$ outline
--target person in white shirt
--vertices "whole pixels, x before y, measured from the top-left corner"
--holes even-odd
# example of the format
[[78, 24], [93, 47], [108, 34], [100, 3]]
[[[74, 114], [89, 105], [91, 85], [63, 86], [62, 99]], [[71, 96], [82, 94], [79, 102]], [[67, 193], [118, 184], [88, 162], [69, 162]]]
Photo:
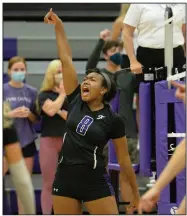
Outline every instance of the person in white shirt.
[[[164, 23], [165, 19], [165, 14], [166, 4], [131, 4], [124, 19], [123, 38], [124, 46], [130, 61], [130, 67], [132, 72], [136, 74], [142, 74], [142, 67], [148, 68], [153, 67], [160, 67], [164, 66], [164, 53], [165, 35], [164, 37], [165, 29]], [[168, 4], [172, 9], [174, 17], [173, 24], [173, 40], [174, 56], [173, 61], [174, 67], [182, 68], [186, 61], [185, 58], [185, 50], [184, 52], [186, 34], [185, 15], [185, 4]], [[137, 54], [134, 53], [134, 48], [133, 34], [136, 28], [138, 32], [138, 36], [137, 41], [139, 46], [137, 49]], [[137, 77], [137, 93], [139, 89], [139, 83], [143, 80], [141, 75]], [[138, 102], [139, 101], [137, 98], [137, 108], [139, 107]]]
[[[173, 20], [173, 67], [178, 69], [179, 73], [183, 70], [182, 68], [186, 61], [185, 58], [185, 53], [184, 49], [185, 41], [186, 28], [185, 23], [185, 4], [168, 4], [170, 5], [162, 4], [131, 4], [124, 19], [123, 38], [124, 46], [130, 61], [130, 68], [132, 72], [136, 74], [137, 90], [136, 88], [137, 96], [136, 104], [137, 108], [137, 119], [139, 123], [139, 85], [143, 80], [142, 68], [144, 67], [146, 70], [153, 67], [159, 68], [164, 66], [164, 58], [165, 36], [165, 11], [167, 6], [171, 7], [173, 14], [174, 19]], [[153, 159], [155, 159], [155, 138], [154, 97], [154, 88], [152, 88], [150, 100], [153, 108], [150, 118], [152, 119], [151, 122], [152, 126], [151, 127], [153, 132], [152, 135], [152, 144], [153, 146], [151, 154]], [[134, 49], [133, 34], [136, 28], [138, 32], [138, 38], [137, 38], [139, 47], [137, 49], [137, 54], [135, 54]], [[154, 87], [153, 85], [150, 86]]]
[[[130, 4], [126, 4], [128, 3], [124, 4], [121, 4], [121, 8], [120, 13], [116, 20], [114, 22], [112, 27], [111, 36], [111, 40], [118, 40], [118, 39], [121, 35], [121, 40], [123, 40], [123, 36], [122, 34], [123, 28], [124, 26], [123, 21], [128, 10], [130, 6]], [[121, 68], [129, 68], [130, 66], [130, 62], [127, 54], [125, 48], [123, 48], [122, 53], [121, 51], [122, 57]], [[133, 36], [133, 40], [134, 50], [135, 54], [138, 46], [137, 41], [137, 30], [135, 30]]]
[[[164, 50], [165, 40], [164, 31], [165, 27], [164, 25], [166, 4], [131, 4], [127, 13], [124, 19], [124, 26], [123, 30], [124, 40], [124, 46], [126, 50], [128, 56], [130, 60], [130, 65], [132, 72], [137, 73], [137, 74], [142, 72], [142, 66], [146, 67], [147, 66], [164, 66]], [[185, 25], [185, 4], [171, 4], [169, 5], [172, 9], [174, 17], [173, 24], [173, 37], [174, 59], [174, 66], [180, 66], [184, 64], [184, 52], [183, 48], [185, 41], [185, 36], [186, 32]], [[137, 57], [135, 56], [133, 42], [133, 33], [137, 27], [138, 33], [138, 42], [139, 46], [137, 50]], [[161, 54], [157, 57], [156, 54]]]

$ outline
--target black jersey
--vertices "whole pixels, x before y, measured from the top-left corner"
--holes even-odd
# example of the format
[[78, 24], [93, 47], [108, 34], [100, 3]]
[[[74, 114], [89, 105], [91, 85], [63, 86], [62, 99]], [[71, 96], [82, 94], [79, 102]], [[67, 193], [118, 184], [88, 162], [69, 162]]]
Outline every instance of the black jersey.
[[91, 111], [88, 106], [81, 98], [80, 89], [80, 85], [77, 88], [71, 95], [67, 96], [69, 104], [68, 109], [68, 115], [66, 123], [66, 132], [64, 136], [64, 142], [59, 162], [59, 167], [61, 163], [62, 164], [67, 164], [71, 165], [76, 164], [88, 164], [95, 168], [98, 166], [105, 166], [103, 154], [103, 149], [104, 147], [110, 139], [116, 139], [125, 136], [125, 128], [124, 121], [120, 115], [113, 112], [109, 105], [105, 105], [103, 109], [96, 111]]

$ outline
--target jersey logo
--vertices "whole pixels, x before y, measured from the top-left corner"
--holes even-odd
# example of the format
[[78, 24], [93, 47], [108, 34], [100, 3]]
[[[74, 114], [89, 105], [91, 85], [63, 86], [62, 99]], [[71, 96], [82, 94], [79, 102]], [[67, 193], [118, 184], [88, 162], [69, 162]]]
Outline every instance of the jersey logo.
[[93, 122], [95, 120], [91, 117], [86, 115], [86, 116], [83, 117], [83, 118], [77, 126], [76, 131], [77, 133], [83, 136], [85, 136], [89, 128]]
[[101, 115], [100, 115], [96, 118], [99, 120], [105, 118], [105, 116]]

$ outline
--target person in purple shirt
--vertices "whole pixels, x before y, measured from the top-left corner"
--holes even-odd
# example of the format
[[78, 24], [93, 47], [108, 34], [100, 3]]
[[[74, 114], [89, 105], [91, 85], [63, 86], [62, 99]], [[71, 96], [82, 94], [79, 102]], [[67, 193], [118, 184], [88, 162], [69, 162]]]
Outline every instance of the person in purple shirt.
[[[14, 119], [16, 131], [19, 138], [19, 141], [22, 149], [22, 153], [25, 160], [26, 165], [31, 175], [32, 173], [34, 160], [34, 156], [37, 150], [36, 148], [35, 139], [38, 137], [34, 129], [33, 125], [37, 120], [36, 108], [35, 103], [36, 105], [37, 90], [29, 85], [24, 83], [27, 67], [25, 59], [19, 56], [15, 56], [9, 60], [8, 67], [8, 73], [10, 77], [10, 82], [3, 84], [3, 91], [4, 101], [9, 102], [11, 107], [11, 111], [7, 114], [9, 118]], [[23, 208], [18, 198], [18, 204], [19, 214], [23, 214]], [[7, 162], [4, 157], [4, 174], [7, 172], [8, 168]]]

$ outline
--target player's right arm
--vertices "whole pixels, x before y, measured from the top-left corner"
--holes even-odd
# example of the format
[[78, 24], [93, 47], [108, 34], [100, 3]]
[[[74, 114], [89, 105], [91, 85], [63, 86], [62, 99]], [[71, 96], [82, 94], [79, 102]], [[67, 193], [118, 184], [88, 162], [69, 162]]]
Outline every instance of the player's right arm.
[[54, 24], [55, 26], [56, 39], [58, 52], [59, 57], [61, 61], [63, 70], [62, 69], [64, 84], [64, 86], [66, 94], [69, 95], [78, 87], [78, 80], [75, 68], [72, 61], [72, 56], [71, 49], [68, 42], [64, 28], [64, 25], [61, 19], [50, 9], [50, 10], [47, 14], [44, 19], [45, 22], [49, 24]]

